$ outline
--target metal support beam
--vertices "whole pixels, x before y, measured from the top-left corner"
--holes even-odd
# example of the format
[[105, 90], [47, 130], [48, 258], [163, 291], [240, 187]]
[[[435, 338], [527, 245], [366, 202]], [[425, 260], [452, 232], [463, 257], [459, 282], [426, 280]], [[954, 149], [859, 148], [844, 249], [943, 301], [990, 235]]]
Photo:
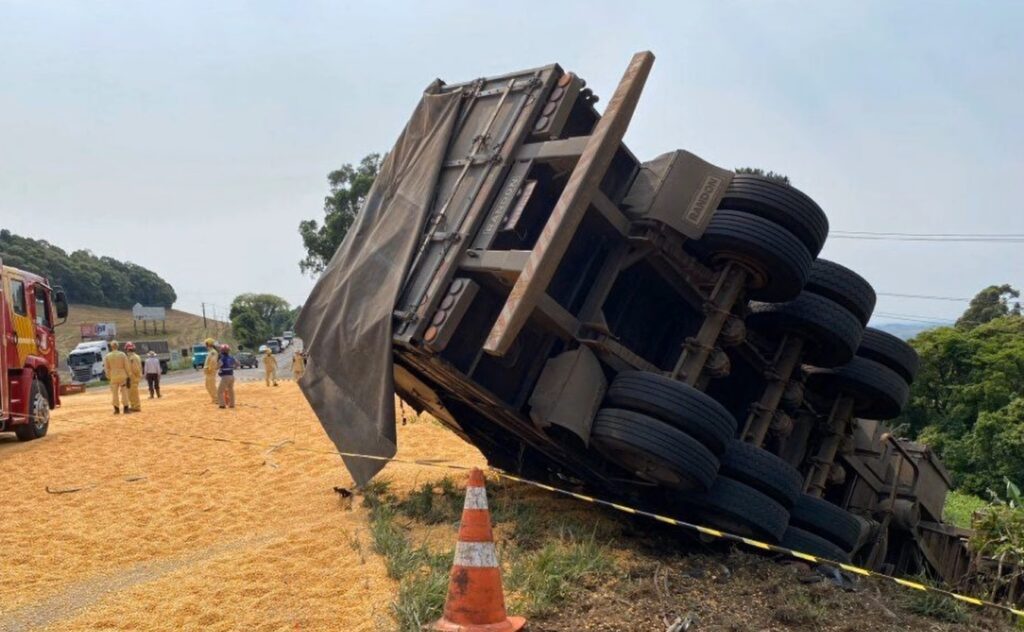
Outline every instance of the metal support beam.
[[834, 462], [839, 446], [849, 427], [852, 417], [854, 400], [851, 396], [840, 394], [835, 401], [828, 419], [829, 434], [822, 440], [817, 454], [812, 460], [813, 464], [805, 484], [805, 490], [808, 494], [819, 498], [823, 496], [827, 483], [831, 467]]
[[461, 270], [472, 272], [489, 272], [513, 283], [524, 267], [530, 253], [524, 250], [468, 250], [460, 265]]
[[566, 340], [575, 338], [580, 328], [580, 323], [575, 317], [559, 304], [546, 292], [538, 301], [537, 308], [540, 319], [553, 333]]
[[747, 420], [744, 435], [744, 440], [760, 447], [763, 443], [773, 417], [783, 396], [790, 377], [798, 365], [805, 344], [801, 337], [787, 334], [779, 348], [772, 364], [767, 370], [768, 381], [760, 399], [752, 408]]
[[545, 161], [560, 158], [577, 158], [583, 153], [588, 139], [585, 135], [571, 138], [534, 143], [523, 145], [514, 158], [518, 161], [530, 160], [539, 161]]
[[653, 53], [644, 52], [634, 55], [602, 118], [598, 121], [584, 149], [539, 237], [525, 268], [517, 280], [483, 347], [486, 352], [498, 356], [504, 355], [529, 318], [541, 297], [546, 291], [587, 209], [623, 138], [654, 60]]
[[597, 191], [594, 195], [592, 205], [619, 234], [625, 237], [629, 236], [630, 223], [628, 219], [614, 203], [601, 191]]
[[613, 248], [608, 254], [597, 276], [591, 285], [589, 292], [579, 313], [580, 320], [584, 323], [589, 323], [597, 321], [602, 312], [602, 308], [620, 273], [625, 258], [629, 251], [629, 243], [623, 243]]
[[696, 336], [688, 339], [672, 374], [673, 378], [679, 379], [692, 386], [697, 384], [704, 366], [728, 316], [747, 280], [747, 272], [739, 266], [729, 263], [723, 270], [718, 282], [705, 306], [705, 318]]

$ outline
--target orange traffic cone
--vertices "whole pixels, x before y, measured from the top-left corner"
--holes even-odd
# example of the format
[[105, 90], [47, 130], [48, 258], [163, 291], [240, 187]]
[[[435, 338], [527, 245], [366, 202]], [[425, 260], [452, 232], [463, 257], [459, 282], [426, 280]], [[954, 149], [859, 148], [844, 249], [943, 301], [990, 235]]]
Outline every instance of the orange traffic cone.
[[475, 467], [470, 474], [448, 593], [442, 618], [427, 629], [445, 632], [515, 632], [522, 629], [526, 623], [524, 618], [507, 616], [500, 573], [490, 520], [483, 474]]

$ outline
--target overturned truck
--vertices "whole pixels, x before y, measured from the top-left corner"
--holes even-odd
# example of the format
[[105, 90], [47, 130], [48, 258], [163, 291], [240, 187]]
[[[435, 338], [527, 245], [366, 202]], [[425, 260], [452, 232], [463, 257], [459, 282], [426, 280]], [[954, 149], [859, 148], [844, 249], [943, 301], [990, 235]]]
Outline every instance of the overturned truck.
[[[651, 53], [638, 53], [602, 113], [595, 108], [598, 98], [580, 77], [555, 65], [457, 84], [431, 83], [386, 161], [358, 219], [304, 307], [296, 328], [309, 349], [310, 369], [300, 384], [333, 441], [344, 452], [392, 457], [395, 450], [394, 394], [430, 413], [483, 453], [492, 466], [533, 479], [587, 487], [599, 494], [810, 553], [902, 573], [927, 567], [951, 581], [967, 566], [962, 533], [940, 521], [950, 477], [927, 447], [892, 436], [884, 421], [899, 416], [918, 366], [915, 351], [892, 335], [867, 327], [876, 296], [867, 281], [840, 264], [816, 258], [828, 235], [828, 219], [813, 200], [788, 184], [716, 167], [683, 150], [640, 162], [622, 140], [654, 60]], [[382, 468], [381, 462], [352, 456], [344, 460], [359, 484]]]

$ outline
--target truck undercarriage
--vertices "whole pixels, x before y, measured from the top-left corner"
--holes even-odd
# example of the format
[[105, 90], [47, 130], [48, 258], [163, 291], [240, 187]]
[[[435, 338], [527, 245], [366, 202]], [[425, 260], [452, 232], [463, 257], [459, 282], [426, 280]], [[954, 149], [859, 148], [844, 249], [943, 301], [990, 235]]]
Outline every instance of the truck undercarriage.
[[[867, 326], [876, 299], [872, 287], [851, 269], [816, 257], [828, 235], [828, 220], [816, 202], [788, 184], [718, 168], [687, 152], [676, 150], [643, 163], [621, 142], [653, 63], [653, 54], [638, 53], [602, 113], [584, 79], [555, 65], [458, 84], [434, 84], [423, 99], [451, 97], [440, 159], [434, 158], [421, 218], [408, 218], [409, 242], [389, 320], [394, 391], [480, 449], [492, 466], [532, 479], [582, 485], [604, 495], [823, 556], [901, 573], [930, 569], [949, 582], [966, 572], [965, 532], [942, 524], [942, 508], [951, 479], [928, 447], [894, 437], [883, 421], [900, 415], [917, 368], [916, 353], [900, 340]], [[351, 450], [351, 427], [328, 419], [359, 418], [359, 394], [335, 377], [341, 405], [330, 407], [308, 379], [302, 385], [335, 442]], [[310, 371], [330, 375], [333, 359], [315, 355], [325, 329], [344, 329], [315, 315], [309, 305], [332, 306], [329, 283], [338, 284], [329, 267], [296, 328], [312, 349]], [[398, 205], [402, 171], [427, 159], [403, 151], [402, 140], [392, 153], [394, 172], [371, 205]], [[374, 249], [373, 233], [362, 227], [346, 240], [331, 266], [351, 265], [355, 253]]]

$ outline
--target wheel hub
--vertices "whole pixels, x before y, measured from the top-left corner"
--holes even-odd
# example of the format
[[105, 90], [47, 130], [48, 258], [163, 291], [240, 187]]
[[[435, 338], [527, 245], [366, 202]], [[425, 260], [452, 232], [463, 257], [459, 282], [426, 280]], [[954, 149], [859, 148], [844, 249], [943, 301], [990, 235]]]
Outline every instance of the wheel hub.
[[32, 414], [32, 422], [39, 431], [48, 426], [50, 412], [49, 405], [44, 395], [38, 393], [33, 401]]

